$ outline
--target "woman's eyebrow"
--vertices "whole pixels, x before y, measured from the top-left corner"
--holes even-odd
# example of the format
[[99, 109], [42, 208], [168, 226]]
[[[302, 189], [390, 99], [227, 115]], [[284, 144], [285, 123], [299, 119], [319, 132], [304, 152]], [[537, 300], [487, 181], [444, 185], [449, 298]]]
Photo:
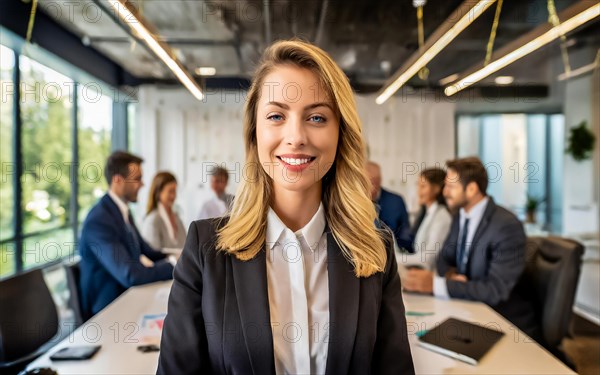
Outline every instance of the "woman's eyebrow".
[[[335, 112], [332, 105], [330, 103], [326, 102], [317, 102], [306, 106], [304, 108], [305, 111], [319, 107], [326, 107]], [[274, 101], [270, 101], [266, 103], [266, 106], [270, 105], [274, 105], [283, 109], [288, 110], [290, 109], [290, 106], [284, 103]]]
[[328, 107], [331, 111], [335, 112], [332, 105], [330, 103], [326, 102], [317, 102], [312, 104], [311, 104], [304, 107], [304, 110], [315, 109], [313, 108], [322, 107]]
[[274, 101], [268, 101], [270, 102], [266, 103], [266, 106], [270, 105], [274, 105], [284, 109], [288, 110], [290, 109], [289, 105], [282, 103]]

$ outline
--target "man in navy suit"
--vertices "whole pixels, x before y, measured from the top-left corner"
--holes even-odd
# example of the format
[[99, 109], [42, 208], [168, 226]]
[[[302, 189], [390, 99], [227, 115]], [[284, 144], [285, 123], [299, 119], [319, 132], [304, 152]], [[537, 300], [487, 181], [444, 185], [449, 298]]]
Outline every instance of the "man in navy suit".
[[[108, 158], [105, 170], [105, 176], [109, 185], [109, 191], [90, 211], [83, 225], [79, 250], [81, 255], [80, 270], [80, 279], [83, 314], [88, 317], [98, 312], [110, 303], [129, 287], [164, 280], [171, 279], [176, 258], [166, 256], [150, 247], [141, 237], [136, 227], [128, 207], [128, 202], [136, 202], [139, 189], [143, 186], [141, 164], [144, 160], [134, 155], [117, 150]], [[153, 266], [147, 267], [140, 260], [142, 255], [154, 262]]]
[[408, 214], [404, 200], [401, 196], [388, 191], [381, 187], [381, 170], [379, 165], [373, 162], [369, 161], [367, 165], [367, 172], [372, 184], [372, 190], [371, 192], [372, 200], [376, 205], [380, 219], [391, 229], [393, 233], [399, 248], [403, 248], [409, 252], [413, 252], [413, 240], [411, 234]]
[[533, 307], [524, 290], [518, 287], [518, 282], [525, 267], [525, 256], [526, 236], [522, 224], [513, 213], [498, 205], [486, 193], [488, 178], [485, 168], [478, 158], [470, 157], [447, 162], [448, 169], [444, 189], [444, 194], [449, 208], [457, 212], [454, 216], [450, 232], [437, 259], [437, 273], [421, 270], [409, 270], [402, 282], [403, 287], [409, 291], [433, 294], [437, 297], [446, 298], [450, 297], [484, 302], [493, 308], [530, 336], [534, 338], [538, 337], [539, 324], [536, 320]]

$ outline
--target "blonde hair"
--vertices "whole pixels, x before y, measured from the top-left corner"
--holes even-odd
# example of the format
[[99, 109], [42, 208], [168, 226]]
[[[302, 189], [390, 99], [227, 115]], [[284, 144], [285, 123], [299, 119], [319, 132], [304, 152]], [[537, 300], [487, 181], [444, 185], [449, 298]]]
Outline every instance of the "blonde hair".
[[153, 179], [150, 189], [149, 195], [149, 199], [147, 205], [147, 210], [146, 214], [148, 214], [157, 208], [161, 192], [165, 188], [167, 184], [173, 182], [177, 183], [175, 176], [169, 172], [163, 171], [157, 173]]
[[276, 42], [265, 51], [250, 88], [244, 110], [244, 134], [246, 157], [245, 177], [238, 188], [229, 220], [218, 232], [217, 249], [227, 252], [242, 260], [250, 260], [264, 248], [266, 239], [267, 215], [272, 194], [272, 180], [260, 165], [257, 146], [256, 129], [256, 117], [257, 107], [265, 77], [277, 67], [283, 65], [291, 65], [310, 70], [317, 76], [340, 116], [340, 134], [334, 163], [323, 179], [322, 199], [328, 225], [345, 258], [352, 263], [357, 277], [367, 277], [384, 270], [387, 259], [385, 244], [385, 234], [375, 226], [377, 214], [370, 197], [370, 183], [365, 172], [365, 144], [352, 90], [346, 76], [325, 51], [311, 44], [296, 40]]

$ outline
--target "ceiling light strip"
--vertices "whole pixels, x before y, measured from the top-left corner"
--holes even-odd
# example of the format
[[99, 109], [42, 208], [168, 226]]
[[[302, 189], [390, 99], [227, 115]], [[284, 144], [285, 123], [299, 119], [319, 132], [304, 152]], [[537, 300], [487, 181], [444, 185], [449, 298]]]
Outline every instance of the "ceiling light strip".
[[164, 62], [180, 81], [191, 93], [197, 100], [204, 100], [204, 95], [200, 87], [189, 72], [173, 57], [168, 46], [158, 40], [149, 30], [140, 17], [136, 16], [129, 6], [120, 0], [108, 0], [109, 4], [115, 9], [122, 21], [132, 29], [136, 31], [138, 36], [142, 38], [153, 52]]
[[[474, 84], [505, 67], [551, 42], [563, 35], [592, 20], [600, 15], [600, 2], [584, 9], [557, 26], [553, 27], [534, 38], [526, 37], [531, 40], [517, 48], [511, 50], [482, 68], [472, 73], [467, 75], [454, 84], [446, 87], [444, 91], [447, 96], [451, 96], [464, 89]], [[582, 3], [589, 4], [586, 0], [574, 5], [573, 7], [581, 7]], [[539, 34], [539, 31], [533, 30], [529, 35]], [[565, 13], [572, 13], [573, 8], [565, 10]], [[546, 28], [549, 26], [545, 25], [540, 28]]]
[[[412, 77], [428, 63], [465, 29], [489, 7], [497, 0], [481, 0], [471, 8], [472, 0], [466, 0], [444, 23], [427, 41], [421, 53], [421, 49], [411, 57], [396, 73], [379, 93], [376, 99], [376, 104], [382, 104], [398, 90]], [[453, 20], [460, 19], [457, 21]]]

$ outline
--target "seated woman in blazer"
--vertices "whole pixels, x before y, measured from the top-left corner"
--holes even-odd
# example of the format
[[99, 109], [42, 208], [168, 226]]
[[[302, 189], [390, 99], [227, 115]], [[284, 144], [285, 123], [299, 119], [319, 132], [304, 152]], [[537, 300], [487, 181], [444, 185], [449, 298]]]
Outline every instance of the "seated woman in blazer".
[[446, 176], [446, 172], [439, 168], [430, 168], [422, 171], [419, 177], [418, 184], [418, 198], [419, 204], [423, 207], [412, 230], [415, 235], [415, 239], [413, 243], [414, 254], [401, 254], [398, 258], [398, 262], [400, 266], [411, 267], [417, 267], [429, 270], [434, 270], [438, 254], [442, 247], [449, 233], [452, 217], [446, 205], [443, 193], [444, 183]]
[[168, 172], [158, 172], [154, 178], [151, 185], [149, 198], [147, 208], [147, 214], [143, 222], [142, 235], [145, 240], [154, 248], [158, 250], [169, 249], [182, 249], [186, 238], [186, 231], [180, 218], [174, 210], [174, 203], [176, 199], [177, 183], [175, 176]]
[[322, 49], [301, 41], [280, 41], [266, 49], [247, 97], [244, 119], [246, 161], [241, 182], [229, 218], [195, 221], [190, 227], [184, 250], [176, 267], [162, 337], [158, 374], [207, 374], [211, 373], [266, 374], [284, 373], [319, 374], [414, 374], [408, 339], [401, 289], [390, 231], [375, 225], [376, 212], [369, 195], [370, 187], [365, 172], [365, 145], [352, 91], [344, 73]]

